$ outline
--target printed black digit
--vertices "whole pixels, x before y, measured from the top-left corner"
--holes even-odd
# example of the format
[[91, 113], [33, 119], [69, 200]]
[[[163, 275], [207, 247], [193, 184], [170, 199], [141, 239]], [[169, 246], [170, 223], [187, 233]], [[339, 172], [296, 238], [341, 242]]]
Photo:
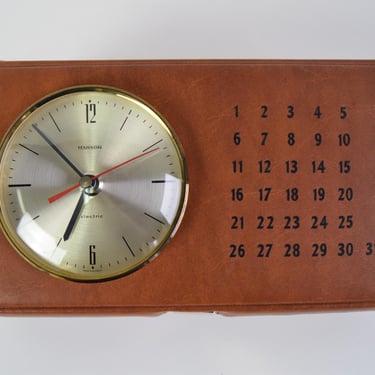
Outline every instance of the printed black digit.
[[315, 243], [312, 245], [313, 251], [312, 256], [315, 257], [324, 257], [327, 255], [328, 247], [326, 243]]
[[288, 112], [287, 116], [289, 119], [293, 118], [295, 114], [294, 110], [294, 106], [290, 105], [288, 107]]
[[272, 188], [270, 187], [266, 187], [258, 190], [259, 194], [259, 201], [263, 201], [267, 202], [269, 200], [271, 192], [272, 192]]
[[350, 188], [344, 188], [340, 187], [338, 190], [339, 195], [338, 198], [339, 201], [352, 201], [354, 196], [354, 194], [353, 189], [349, 187]]
[[340, 119], [342, 119], [342, 120], [347, 118], [348, 115], [347, 110], [345, 106], [341, 106], [340, 109]]
[[95, 245], [89, 245], [89, 264], [93, 266], [96, 265], [96, 252], [94, 251], [96, 247]]
[[342, 174], [349, 174], [351, 171], [351, 161], [349, 160], [344, 160], [339, 162], [339, 172]]
[[261, 135], [261, 145], [264, 146], [265, 146], [267, 141], [268, 135], [270, 133], [266, 132], [262, 132]]
[[242, 201], [244, 198], [244, 193], [242, 188], [233, 188], [231, 191], [232, 201]]
[[241, 160], [236, 160], [232, 161], [233, 174], [234, 173], [242, 173], [243, 171], [243, 161]]
[[268, 118], [268, 106], [266, 105], [262, 105], [261, 108], [261, 118]]
[[268, 243], [266, 244], [258, 244], [257, 247], [258, 250], [257, 255], [258, 258], [268, 258], [270, 257], [273, 246], [273, 244], [272, 243]]
[[272, 164], [270, 160], [261, 160], [258, 162], [259, 168], [259, 172], [262, 173], [271, 173], [271, 164]]
[[326, 195], [325, 190], [323, 187], [319, 187], [321, 188], [317, 188], [313, 189], [313, 200], [316, 201], [324, 201]]
[[298, 201], [299, 197], [299, 192], [298, 188], [294, 187], [295, 188], [288, 188], [286, 191], [286, 197], [287, 201]]
[[338, 253], [337, 255], [341, 257], [346, 256], [352, 256], [354, 252], [354, 245], [351, 243], [339, 243], [338, 246]]
[[231, 244], [230, 247], [231, 251], [229, 257], [234, 258], [242, 258], [244, 257], [246, 253], [245, 249], [245, 245], [243, 244], [238, 245], [234, 244]]
[[351, 137], [349, 133], [338, 134], [339, 146], [342, 147], [348, 147], [350, 145], [351, 141]]
[[295, 135], [293, 132], [289, 132], [291, 133], [288, 133], [288, 145], [290, 146], [294, 146], [296, 142]]
[[311, 229], [318, 229], [320, 228], [327, 229], [328, 225], [328, 223], [327, 216], [317, 217], [319, 216], [312, 216], [312, 224]]
[[300, 228], [300, 217], [298, 216], [284, 216], [285, 224], [284, 229], [296, 229]]
[[374, 254], [375, 244], [375, 243], [371, 242], [367, 242], [366, 245], [366, 255], [369, 256], [373, 255]]
[[299, 257], [301, 254], [301, 248], [300, 244], [296, 243], [292, 244], [287, 243], [289, 244], [285, 244], [284, 248], [286, 249], [285, 254], [284, 252], [284, 257]]
[[258, 222], [257, 229], [261, 229], [259, 230], [266, 229], [274, 229], [274, 217], [272, 216], [268, 216], [266, 217], [262, 216], [258, 216], [257, 218]]
[[312, 171], [314, 174], [319, 172], [321, 173], [325, 173], [326, 169], [324, 160], [320, 160], [322, 161], [312, 161]]
[[316, 133], [314, 134], [315, 146], [321, 146], [323, 141], [323, 137], [322, 137], [321, 133]]
[[235, 132], [233, 136], [233, 141], [236, 146], [240, 145], [241, 143], [241, 139], [240, 132]]
[[240, 229], [244, 229], [244, 223], [245, 221], [244, 216], [232, 216], [232, 222], [231, 229], [235, 229], [233, 230]]
[[86, 112], [86, 122], [87, 124], [91, 124], [96, 123], [96, 118], [95, 120], [96, 114], [96, 105], [95, 103], [91, 103], [91, 101], [90, 100], [89, 104], [85, 104]]
[[314, 117], [315, 115], [317, 119], [320, 119], [322, 116], [321, 107], [319, 106], [317, 106], [314, 113]]
[[290, 174], [288, 173], [294, 174], [298, 172], [298, 161], [296, 160], [289, 160], [285, 162], [286, 166], [286, 173]]

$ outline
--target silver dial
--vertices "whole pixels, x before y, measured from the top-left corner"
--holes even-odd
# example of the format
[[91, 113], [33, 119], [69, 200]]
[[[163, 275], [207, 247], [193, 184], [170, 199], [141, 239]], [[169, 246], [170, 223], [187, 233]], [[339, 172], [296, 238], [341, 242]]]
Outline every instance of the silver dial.
[[139, 99], [127, 93], [112, 88], [88, 86], [72, 88], [53, 94], [37, 103], [23, 114], [10, 129], [2, 143], [0, 174], [1, 224], [10, 242], [24, 257], [37, 267], [60, 277], [80, 281], [96, 281], [116, 278], [137, 269], [152, 258], [171, 238], [179, 225], [185, 208], [187, 193], [187, 177], [183, 153], [175, 136], [166, 122], [156, 111]]

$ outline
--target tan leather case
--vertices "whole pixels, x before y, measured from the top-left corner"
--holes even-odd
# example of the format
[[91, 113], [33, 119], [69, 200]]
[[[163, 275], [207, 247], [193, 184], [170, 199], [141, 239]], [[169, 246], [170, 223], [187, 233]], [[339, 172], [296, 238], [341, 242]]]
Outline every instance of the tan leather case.
[[168, 120], [177, 134], [185, 151], [190, 183], [190, 195], [184, 220], [175, 237], [159, 257], [137, 272], [120, 279], [103, 283], [83, 284], [58, 279], [38, 270], [23, 260], [0, 233], [0, 312], [11, 314], [82, 314], [144, 314], [168, 311], [197, 311], [230, 313], [318, 311], [375, 307], [375, 202], [374, 195], [375, 61], [91, 61], [85, 62], [0, 62], [1, 138], [24, 108], [51, 92], [74, 85], [91, 84], [109, 85], [129, 91], [149, 102]]

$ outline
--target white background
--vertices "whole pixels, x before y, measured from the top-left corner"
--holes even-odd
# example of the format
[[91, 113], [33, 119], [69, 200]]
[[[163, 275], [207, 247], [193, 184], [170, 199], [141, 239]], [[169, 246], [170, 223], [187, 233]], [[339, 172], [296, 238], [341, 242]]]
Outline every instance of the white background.
[[[96, 374], [215, 374], [299, 374], [374, 374], [375, 368], [374, 352], [375, 312], [340, 313], [269, 316], [228, 317], [206, 314], [171, 313], [156, 317], [76, 318], [0, 318], [0, 374]], [[37, 59], [238, 58], [347, 58], [359, 59], [374, 58], [375, 1], [314, 0], [198, 1], [159, 0], [155, 1], [67, 0], [58, 2], [43, 0], [24, 1], [0, 0], [0, 60]]]

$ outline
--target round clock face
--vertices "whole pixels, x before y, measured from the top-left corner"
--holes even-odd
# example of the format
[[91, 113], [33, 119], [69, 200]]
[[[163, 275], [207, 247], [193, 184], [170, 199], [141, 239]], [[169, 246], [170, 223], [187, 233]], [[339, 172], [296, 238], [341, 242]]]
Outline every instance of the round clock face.
[[39, 268], [57, 276], [76, 281], [98, 281], [112, 279], [134, 271], [154, 257], [175, 233], [184, 212], [187, 196], [187, 178], [183, 153], [176, 138], [164, 119], [143, 101], [127, 93], [112, 88], [90, 87], [75, 87], [53, 94], [37, 103], [23, 114], [8, 132], [1, 145], [0, 183], [1, 223], [4, 231], [10, 242], [26, 259]]

